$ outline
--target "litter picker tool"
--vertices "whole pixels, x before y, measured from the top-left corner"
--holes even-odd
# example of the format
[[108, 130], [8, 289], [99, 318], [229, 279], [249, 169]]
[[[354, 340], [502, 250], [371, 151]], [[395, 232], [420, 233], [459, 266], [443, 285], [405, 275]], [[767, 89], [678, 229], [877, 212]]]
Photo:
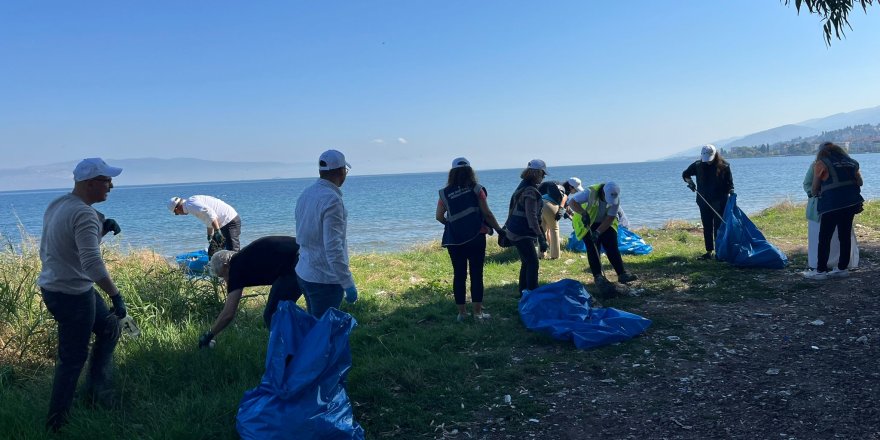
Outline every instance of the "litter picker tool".
[[723, 223], [725, 223], [723, 218], [712, 206], [700, 193], [699, 191], [695, 191], [696, 193], [712, 211], [722, 222]]

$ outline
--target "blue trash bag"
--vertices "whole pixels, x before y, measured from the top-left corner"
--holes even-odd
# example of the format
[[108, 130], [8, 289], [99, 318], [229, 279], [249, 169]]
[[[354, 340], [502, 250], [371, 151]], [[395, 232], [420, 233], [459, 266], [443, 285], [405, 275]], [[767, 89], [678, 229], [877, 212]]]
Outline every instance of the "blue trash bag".
[[180, 267], [192, 274], [201, 274], [207, 272], [210, 259], [206, 250], [200, 250], [181, 254], [175, 256], [175, 259], [179, 267]]
[[716, 259], [730, 263], [736, 266], [781, 269], [788, 265], [788, 260], [785, 254], [768, 241], [741, 209], [736, 206], [736, 194], [731, 194], [726, 205], [724, 215], [724, 221], [718, 231], [716, 238]]
[[[645, 242], [644, 239], [624, 226], [618, 226], [618, 248], [621, 254], [640, 255], [646, 255], [653, 251], [653, 247]], [[586, 245], [583, 241], [576, 238], [575, 232], [572, 232], [566, 245], [566, 249], [573, 252], [586, 253]], [[600, 252], [604, 252], [604, 248], [600, 248]]]
[[579, 280], [563, 279], [557, 282], [545, 285], [530, 291], [525, 291], [519, 303], [519, 313], [524, 324], [528, 329], [549, 335], [555, 339], [565, 341], [572, 340], [578, 349], [589, 349], [628, 340], [644, 332], [651, 324], [650, 320], [637, 315], [612, 308], [592, 308], [593, 299]]
[[352, 406], [345, 390], [345, 381], [352, 362], [348, 335], [357, 324], [352, 316], [332, 307], [319, 320], [305, 312], [292, 301], [281, 301], [272, 319], [266, 362], [266, 369], [259, 386], [245, 393], [238, 410], [236, 427], [241, 439], [364, 439], [364, 430], [353, 418]]

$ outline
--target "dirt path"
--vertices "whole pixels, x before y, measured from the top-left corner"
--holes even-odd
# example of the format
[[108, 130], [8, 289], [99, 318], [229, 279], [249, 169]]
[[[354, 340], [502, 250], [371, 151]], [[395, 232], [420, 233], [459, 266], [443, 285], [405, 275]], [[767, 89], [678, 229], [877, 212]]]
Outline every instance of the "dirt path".
[[862, 254], [860, 269], [847, 279], [807, 283], [793, 267], [761, 278], [762, 284], [781, 293], [776, 299], [750, 300], [726, 304], [670, 300], [666, 298], [646, 299], [639, 312], [674, 324], [654, 327], [643, 337], [644, 353], [623, 353], [600, 367], [573, 363], [555, 364], [543, 371], [548, 391], [528, 390], [513, 399], [532, 398], [552, 409], [540, 419], [488, 418], [469, 433], [475, 438], [498, 439], [582, 439], [586, 438], [677, 439], [733, 438], [750, 439], [880, 439], [880, 314], [876, 293], [880, 280], [877, 271], [880, 241], [867, 231], [860, 235]]

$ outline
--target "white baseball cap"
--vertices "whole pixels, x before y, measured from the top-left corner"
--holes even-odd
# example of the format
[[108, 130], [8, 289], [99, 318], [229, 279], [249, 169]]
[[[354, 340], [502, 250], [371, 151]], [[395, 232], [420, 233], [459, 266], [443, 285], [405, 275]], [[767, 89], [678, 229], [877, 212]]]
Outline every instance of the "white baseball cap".
[[715, 157], [717, 151], [715, 146], [711, 144], [707, 144], [702, 147], [701, 152], [701, 158], [702, 162], [711, 162]]
[[451, 168], [467, 167], [471, 166], [469, 162], [466, 158], [462, 157], [455, 158], [452, 162]]
[[99, 176], [114, 177], [118, 176], [122, 172], [122, 168], [114, 167], [109, 166], [102, 158], [87, 158], [79, 162], [73, 171], [74, 179], [77, 182], [88, 180]]
[[606, 202], [612, 205], [619, 205], [620, 201], [619, 197], [620, 193], [619, 185], [612, 181], [605, 183], [603, 190]]
[[540, 159], [533, 159], [528, 162], [527, 168], [530, 169], [540, 170], [544, 172], [545, 175], [550, 175], [548, 174], [546, 169], [546, 165], [544, 161]]
[[182, 203], [184, 201], [182, 198], [178, 197], [172, 197], [168, 202], [167, 206], [169, 210], [173, 213], [178, 205]]
[[351, 166], [345, 159], [344, 154], [336, 150], [327, 150], [320, 155], [319, 160], [319, 170], [323, 171], [336, 169], [344, 167], [351, 170]]
[[567, 182], [571, 187], [575, 189], [576, 192], [580, 192], [585, 190], [584, 189], [582, 185], [582, 182], [579, 178], [575, 177], [570, 177], [567, 181]]

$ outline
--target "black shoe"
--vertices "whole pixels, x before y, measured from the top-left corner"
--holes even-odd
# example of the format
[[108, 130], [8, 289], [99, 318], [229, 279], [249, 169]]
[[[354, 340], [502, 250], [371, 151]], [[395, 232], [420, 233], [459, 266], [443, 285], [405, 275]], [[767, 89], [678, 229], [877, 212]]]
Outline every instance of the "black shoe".
[[712, 251], [707, 251], [707, 252], [698, 258], [701, 260], [709, 260], [713, 259], [713, 255]]
[[622, 274], [618, 275], [618, 281], [625, 284], [634, 281], [638, 279], [639, 278], [635, 275], [628, 272], [623, 272]]

